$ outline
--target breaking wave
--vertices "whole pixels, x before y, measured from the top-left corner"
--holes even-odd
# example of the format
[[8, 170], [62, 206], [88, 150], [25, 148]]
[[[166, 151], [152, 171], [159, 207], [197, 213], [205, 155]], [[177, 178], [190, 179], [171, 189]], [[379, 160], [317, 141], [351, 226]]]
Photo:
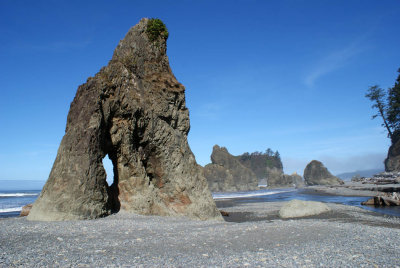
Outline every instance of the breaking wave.
[[0, 209], [0, 213], [14, 212], [18, 212], [22, 210], [22, 207], [12, 207], [14, 208], [10, 208]]
[[284, 189], [280, 190], [260, 190], [256, 191], [240, 192], [223, 192], [213, 193], [213, 199], [226, 199], [243, 198], [247, 198], [263, 196], [272, 195], [281, 193], [290, 192], [296, 191], [296, 189]]
[[16, 197], [31, 196], [36, 196], [39, 194], [37, 193], [0, 193], [0, 197]]

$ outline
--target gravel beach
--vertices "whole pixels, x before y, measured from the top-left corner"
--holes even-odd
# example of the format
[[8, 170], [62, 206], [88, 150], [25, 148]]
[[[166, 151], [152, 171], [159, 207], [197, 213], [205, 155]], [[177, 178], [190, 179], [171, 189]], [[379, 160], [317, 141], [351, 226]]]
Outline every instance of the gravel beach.
[[219, 207], [230, 214], [226, 222], [208, 221], [198, 221], [182, 218], [143, 216], [121, 212], [105, 218], [87, 221], [45, 222], [31, 222], [23, 218], [9, 218], [0, 220], [0, 267], [129, 267], [133, 266], [154, 267], [207, 267], [211, 266], [224, 267], [295, 267], [299, 266], [316, 267], [400, 267], [400, 218], [386, 217], [356, 207], [334, 204], [327, 204], [333, 211], [317, 216], [298, 219], [281, 220], [277, 215], [284, 202], [236, 204], [228, 200], [216, 202]]

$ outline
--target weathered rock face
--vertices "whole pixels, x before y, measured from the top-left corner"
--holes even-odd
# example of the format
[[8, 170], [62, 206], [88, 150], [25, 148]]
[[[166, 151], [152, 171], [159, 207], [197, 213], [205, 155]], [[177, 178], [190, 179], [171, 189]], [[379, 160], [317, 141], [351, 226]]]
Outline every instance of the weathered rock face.
[[255, 152], [253, 153], [245, 153], [236, 157], [240, 162], [243, 165], [253, 171], [259, 180], [269, 177], [269, 173], [283, 173], [283, 166], [280, 157], [274, 155], [270, 155], [266, 153]]
[[303, 176], [306, 184], [309, 185], [333, 185], [344, 184], [344, 182], [340, 179], [332, 175], [328, 170], [320, 161], [314, 160], [313, 159], [306, 167], [304, 171], [304, 176]]
[[33, 204], [28, 204], [24, 206], [23, 205], [20, 215], [20, 217], [28, 216], [30, 212], [30, 211], [32, 208]]
[[296, 174], [289, 175], [282, 172], [271, 170], [268, 175], [267, 182], [269, 187], [293, 187], [293, 186], [298, 188], [304, 186], [304, 182], [302, 179], [302, 177]]
[[215, 192], [222, 191], [241, 191], [254, 190], [258, 189], [258, 180], [256, 176], [252, 171], [241, 164], [236, 157], [230, 154], [225, 147], [219, 147], [218, 145], [214, 145], [212, 154], [211, 159], [212, 163], [205, 166], [204, 169], [204, 174], [208, 181], [209, 186], [210, 190]]
[[387, 157], [385, 160], [385, 171], [390, 172], [396, 171], [400, 171], [400, 131], [396, 131], [393, 135], [392, 142], [391, 146], [389, 148]]
[[[283, 166], [280, 157], [277, 155], [265, 153], [256, 152], [251, 154], [245, 153], [236, 157], [240, 162], [243, 165], [255, 173], [259, 181], [263, 181], [266, 180], [269, 187], [275, 187], [300, 186], [304, 184], [302, 180], [301, 176], [295, 177], [291, 175], [287, 175], [283, 173]], [[300, 182], [298, 179], [300, 177]]]
[[[125, 37], [118, 45], [109, 64], [79, 87], [70, 108], [67, 120], [66, 132], [62, 140], [49, 178], [27, 218], [31, 220], [49, 220], [90, 219], [105, 216], [120, 209], [141, 214], [170, 215], [184, 215], [201, 219], [221, 218], [213, 200], [205, 179], [188, 145], [187, 136], [189, 129], [189, 112], [185, 105], [185, 89], [176, 79], [171, 71], [166, 53], [166, 34], [161, 34], [154, 40], [150, 40], [147, 34], [148, 19], [142, 19], [135, 27], [131, 28]], [[111, 159], [114, 169], [114, 183], [108, 187], [102, 161], [107, 155]]]

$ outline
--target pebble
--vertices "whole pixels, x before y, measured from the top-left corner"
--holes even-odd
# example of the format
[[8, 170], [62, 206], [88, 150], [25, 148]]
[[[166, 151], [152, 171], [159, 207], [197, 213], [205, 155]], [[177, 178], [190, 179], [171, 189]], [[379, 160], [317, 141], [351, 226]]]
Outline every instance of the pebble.
[[[182, 218], [143, 216], [125, 213], [121, 213], [100, 219], [87, 221], [45, 222], [30, 222], [23, 218], [11, 218], [0, 220], [0, 267], [18, 266], [23, 267], [188, 267], [241, 267], [245, 266], [256, 267], [312, 267], [316, 266], [331, 267], [349, 266], [354, 267], [399, 267], [400, 246], [397, 242], [400, 235], [400, 218], [385, 218], [374, 215], [361, 209], [340, 205], [332, 205], [333, 210], [349, 216], [346, 221], [341, 218], [321, 219], [275, 220], [235, 223], [229, 222], [198, 221]], [[267, 203], [228, 208], [232, 210], [250, 209], [256, 211], [271, 211]]]

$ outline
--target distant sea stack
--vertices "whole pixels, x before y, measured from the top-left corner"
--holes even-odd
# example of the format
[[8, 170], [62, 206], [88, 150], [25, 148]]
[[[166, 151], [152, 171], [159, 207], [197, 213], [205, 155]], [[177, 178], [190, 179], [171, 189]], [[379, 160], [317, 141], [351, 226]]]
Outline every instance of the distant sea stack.
[[267, 185], [270, 187], [293, 187], [291, 186], [302, 187], [304, 184], [300, 175], [295, 174], [291, 175], [284, 174], [283, 169], [283, 165], [278, 151], [274, 152], [270, 149], [267, 149], [265, 153], [259, 152], [247, 153], [237, 156], [237, 159], [246, 167], [253, 171], [256, 175], [259, 181], [267, 181]]
[[[129, 30], [124, 39], [120, 41], [109, 64], [79, 87], [68, 114], [66, 131], [58, 150], [57, 156], [47, 182], [28, 216], [28, 220], [55, 220], [90, 219], [101, 217], [120, 210], [143, 214], [166, 215], [183, 215], [200, 219], [221, 219], [204, 177], [188, 145], [187, 138], [190, 126], [188, 109], [185, 104], [185, 88], [176, 79], [171, 70], [166, 52], [166, 43], [168, 32], [163, 23], [157, 19], [142, 19], [138, 24]], [[112, 185], [107, 185], [105, 172], [102, 162], [104, 157], [110, 157], [114, 170], [114, 181]]]
[[284, 174], [281, 160], [278, 152], [273, 153], [269, 148], [265, 153], [257, 152], [247, 153], [237, 156], [231, 155], [226, 148], [215, 145], [212, 152], [211, 159], [212, 163], [204, 166], [204, 174], [208, 181], [211, 191], [215, 192], [222, 191], [226, 192], [233, 191], [241, 191], [254, 190], [258, 189], [259, 182], [266, 182], [268, 187], [302, 187], [304, 184], [302, 177], [296, 174], [288, 175]]
[[212, 163], [205, 166], [204, 169], [204, 174], [207, 179], [209, 186], [210, 190], [214, 192], [227, 191], [243, 191], [254, 190], [258, 189], [258, 181], [257, 177], [254, 172], [242, 165], [238, 159], [234, 156], [230, 154], [226, 148], [215, 145], [212, 152], [211, 159]]
[[324, 165], [320, 161], [314, 160], [313, 159], [306, 167], [304, 171], [304, 178], [306, 185], [335, 185], [344, 184], [344, 182], [340, 179], [332, 175]]
[[389, 172], [400, 171], [400, 131], [396, 131], [393, 133], [392, 142], [390, 148], [389, 148], [387, 157], [385, 160], [385, 171]]

